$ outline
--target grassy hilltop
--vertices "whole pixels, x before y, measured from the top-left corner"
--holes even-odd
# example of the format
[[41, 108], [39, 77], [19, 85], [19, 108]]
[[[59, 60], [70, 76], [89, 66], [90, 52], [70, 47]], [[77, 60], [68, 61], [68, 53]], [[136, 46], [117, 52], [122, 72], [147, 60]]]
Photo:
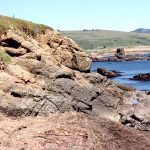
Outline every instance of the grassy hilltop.
[[[140, 45], [149, 46], [150, 46], [150, 33], [144, 33], [124, 32], [116, 31], [102, 30], [94, 30], [90, 31], [61, 31], [62, 34], [66, 36], [70, 37], [77, 42], [80, 47], [86, 50], [86, 52], [96, 51], [100, 52], [104, 52], [108, 51], [112, 48], [121, 47], [131, 47]], [[30, 21], [25, 21], [21, 19], [14, 18], [0, 15], [0, 36], [5, 33], [6, 33], [8, 29], [12, 28], [15, 30], [19, 30], [26, 34], [30, 36], [37, 37], [35, 36], [41, 33], [44, 33], [46, 29], [54, 30], [52, 28], [45, 25], [39, 24], [34, 23]]]
[[117, 31], [101, 30], [94, 30], [92, 31], [63, 31], [61, 32], [62, 34], [70, 37], [78, 43], [80, 47], [84, 48], [86, 50], [93, 51], [97, 51], [101, 50], [101, 51], [105, 50], [109, 50], [110, 48], [121, 47], [119, 46], [125, 47], [129, 47], [141, 45], [148, 46], [150, 45], [150, 34], [146, 33], [142, 33], [124, 32]]
[[6, 33], [8, 29], [12, 28], [16, 30], [20, 30], [21, 31], [28, 35], [35, 37], [37, 34], [44, 33], [46, 29], [54, 30], [52, 28], [41, 24], [37, 24], [30, 21], [26, 21], [21, 19], [14, 18], [0, 15], [0, 35]]

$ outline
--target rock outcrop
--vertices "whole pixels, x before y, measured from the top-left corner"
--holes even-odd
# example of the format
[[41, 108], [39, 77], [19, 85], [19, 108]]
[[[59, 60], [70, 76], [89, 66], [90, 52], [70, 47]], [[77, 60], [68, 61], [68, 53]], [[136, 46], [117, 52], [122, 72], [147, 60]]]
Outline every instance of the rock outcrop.
[[90, 70], [91, 60], [85, 54], [78, 46], [75, 42], [68, 38], [63, 37], [57, 32], [48, 30], [44, 32], [46, 34], [42, 34], [37, 37], [36, 40], [32, 38], [26, 37], [21, 36], [19, 32], [11, 30], [8, 30], [6, 35], [2, 37], [0, 43], [1, 46], [0, 49], [6, 52], [11, 56], [14, 57], [19, 56], [26, 57], [30, 56], [30, 58], [33, 57], [37, 57], [37, 59], [41, 59], [45, 61], [49, 61], [49, 59], [52, 59], [56, 61], [54, 62], [60, 63], [72, 69], [75, 69], [80, 71], [87, 72]]
[[[112, 81], [109, 81], [107, 78], [96, 73], [83, 73], [89, 70], [91, 61], [77, 45], [71, 40], [63, 37], [57, 32], [48, 30], [43, 34], [41, 34], [34, 38], [27, 36], [22, 36], [20, 32], [10, 29], [1, 39], [0, 50], [10, 55], [11, 57], [11, 63], [6, 64], [0, 73], [0, 93], [1, 99], [0, 108], [0, 112], [10, 117], [31, 116], [46, 116], [53, 113], [71, 111], [83, 112], [91, 115], [95, 115], [108, 118], [118, 122], [124, 118], [127, 120], [131, 117], [134, 121], [135, 127], [137, 123], [144, 121], [137, 119], [139, 115], [134, 114], [136, 108], [131, 101], [138, 96], [140, 103], [138, 107], [146, 108], [144, 110], [148, 108], [150, 104], [148, 95], [120, 85]], [[144, 115], [142, 114], [146, 120], [149, 116], [147, 110]], [[136, 117], [132, 117], [133, 113]], [[125, 109], [124, 113], [121, 112]]]
[[117, 48], [115, 55], [118, 59], [122, 59], [125, 58], [125, 52], [123, 48]]
[[[61, 113], [73, 111], [78, 112], [82, 112], [93, 116], [102, 117], [134, 127], [140, 130], [150, 130], [149, 124], [150, 112], [149, 108], [150, 106], [150, 95], [148, 95], [144, 92], [137, 91], [134, 89], [109, 80], [105, 77], [97, 73], [89, 73], [91, 62], [91, 60], [74, 41], [66, 37], [62, 37], [59, 33], [48, 29], [43, 33], [39, 34], [35, 37], [25, 34], [21, 31], [10, 28], [5, 34], [1, 35], [0, 42], [0, 51], [9, 54], [11, 58], [11, 62], [3, 65], [0, 71], [0, 113], [8, 117], [42, 116], [48, 116], [55, 113]], [[133, 99], [138, 99], [138, 103], [134, 105]]]
[[130, 78], [130, 80], [134, 80], [145, 81], [150, 81], [150, 73], [146, 73], [144, 74], [140, 74], [136, 75], [132, 78]]
[[121, 73], [116, 71], [110, 71], [105, 68], [98, 68], [97, 70], [97, 74], [98, 73], [109, 78], [113, 78], [116, 77], [121, 76]]

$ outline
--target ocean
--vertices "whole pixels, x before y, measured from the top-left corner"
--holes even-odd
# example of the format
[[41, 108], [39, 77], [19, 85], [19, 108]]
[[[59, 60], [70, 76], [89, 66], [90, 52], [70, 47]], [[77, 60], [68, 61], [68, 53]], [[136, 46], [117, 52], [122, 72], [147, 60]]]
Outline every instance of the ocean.
[[127, 78], [131, 78], [135, 75], [142, 73], [150, 73], [150, 61], [144, 60], [142, 61], [130, 61], [114, 62], [93, 62], [91, 67], [91, 71], [94, 72], [98, 69], [96, 68], [105, 68], [109, 70], [113, 70], [121, 72], [122, 76], [117, 77], [110, 79], [113, 80], [114, 80], [125, 85], [128, 85], [134, 87], [139, 90], [150, 90], [150, 81], [138, 81], [130, 80]]

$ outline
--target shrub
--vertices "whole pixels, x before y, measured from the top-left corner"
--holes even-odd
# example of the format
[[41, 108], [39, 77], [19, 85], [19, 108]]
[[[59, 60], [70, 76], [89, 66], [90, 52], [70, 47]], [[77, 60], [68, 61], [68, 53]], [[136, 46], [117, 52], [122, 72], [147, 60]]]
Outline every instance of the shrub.
[[0, 60], [1, 60], [5, 63], [10, 63], [11, 61], [11, 56], [5, 52], [0, 51]]

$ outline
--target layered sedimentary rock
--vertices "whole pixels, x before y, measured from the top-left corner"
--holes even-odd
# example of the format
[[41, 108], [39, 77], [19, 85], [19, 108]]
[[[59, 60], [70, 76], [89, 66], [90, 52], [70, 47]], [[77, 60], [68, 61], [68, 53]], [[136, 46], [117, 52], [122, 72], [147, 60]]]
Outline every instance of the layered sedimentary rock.
[[[1, 37], [0, 50], [10, 55], [11, 57], [11, 63], [6, 63], [0, 73], [0, 94], [1, 98], [0, 107], [0, 112], [5, 115], [13, 117], [34, 116], [47, 116], [54, 113], [61, 112], [75, 111], [97, 116], [105, 117], [118, 122], [120, 121], [141, 130], [149, 130], [148, 126], [150, 113], [149, 109], [150, 101], [149, 95], [144, 92], [135, 91], [135, 89], [121, 85], [112, 81], [110, 81], [105, 77], [96, 73], [86, 73], [90, 70], [91, 61], [77, 45], [76, 43], [66, 37], [62, 37], [58, 32], [47, 30], [44, 34], [40, 34], [35, 38], [23, 35], [18, 31], [11, 29], [6, 34]], [[135, 98], [139, 99], [139, 103], [134, 106], [133, 101]], [[145, 110], [143, 111], [136, 111], [138, 110]]]
[[[150, 131], [150, 94], [138, 91], [131, 87], [125, 86], [109, 80], [104, 76], [97, 73], [90, 73], [91, 60], [75, 42], [71, 38], [63, 37], [58, 32], [48, 29], [33, 36], [28, 28], [24, 28], [21, 30], [11, 27], [7, 31], [0, 33], [0, 116], [0, 149], [5, 150], [28, 149], [26, 150], [39, 149], [72, 149], [72, 147], [77, 150], [98, 149], [110, 149], [115, 150], [122, 149], [138, 149], [142, 150], [150, 149], [149, 139], [146, 134], [121, 125], [121, 123], [139, 130]], [[30, 32], [30, 34], [25, 34]]]

